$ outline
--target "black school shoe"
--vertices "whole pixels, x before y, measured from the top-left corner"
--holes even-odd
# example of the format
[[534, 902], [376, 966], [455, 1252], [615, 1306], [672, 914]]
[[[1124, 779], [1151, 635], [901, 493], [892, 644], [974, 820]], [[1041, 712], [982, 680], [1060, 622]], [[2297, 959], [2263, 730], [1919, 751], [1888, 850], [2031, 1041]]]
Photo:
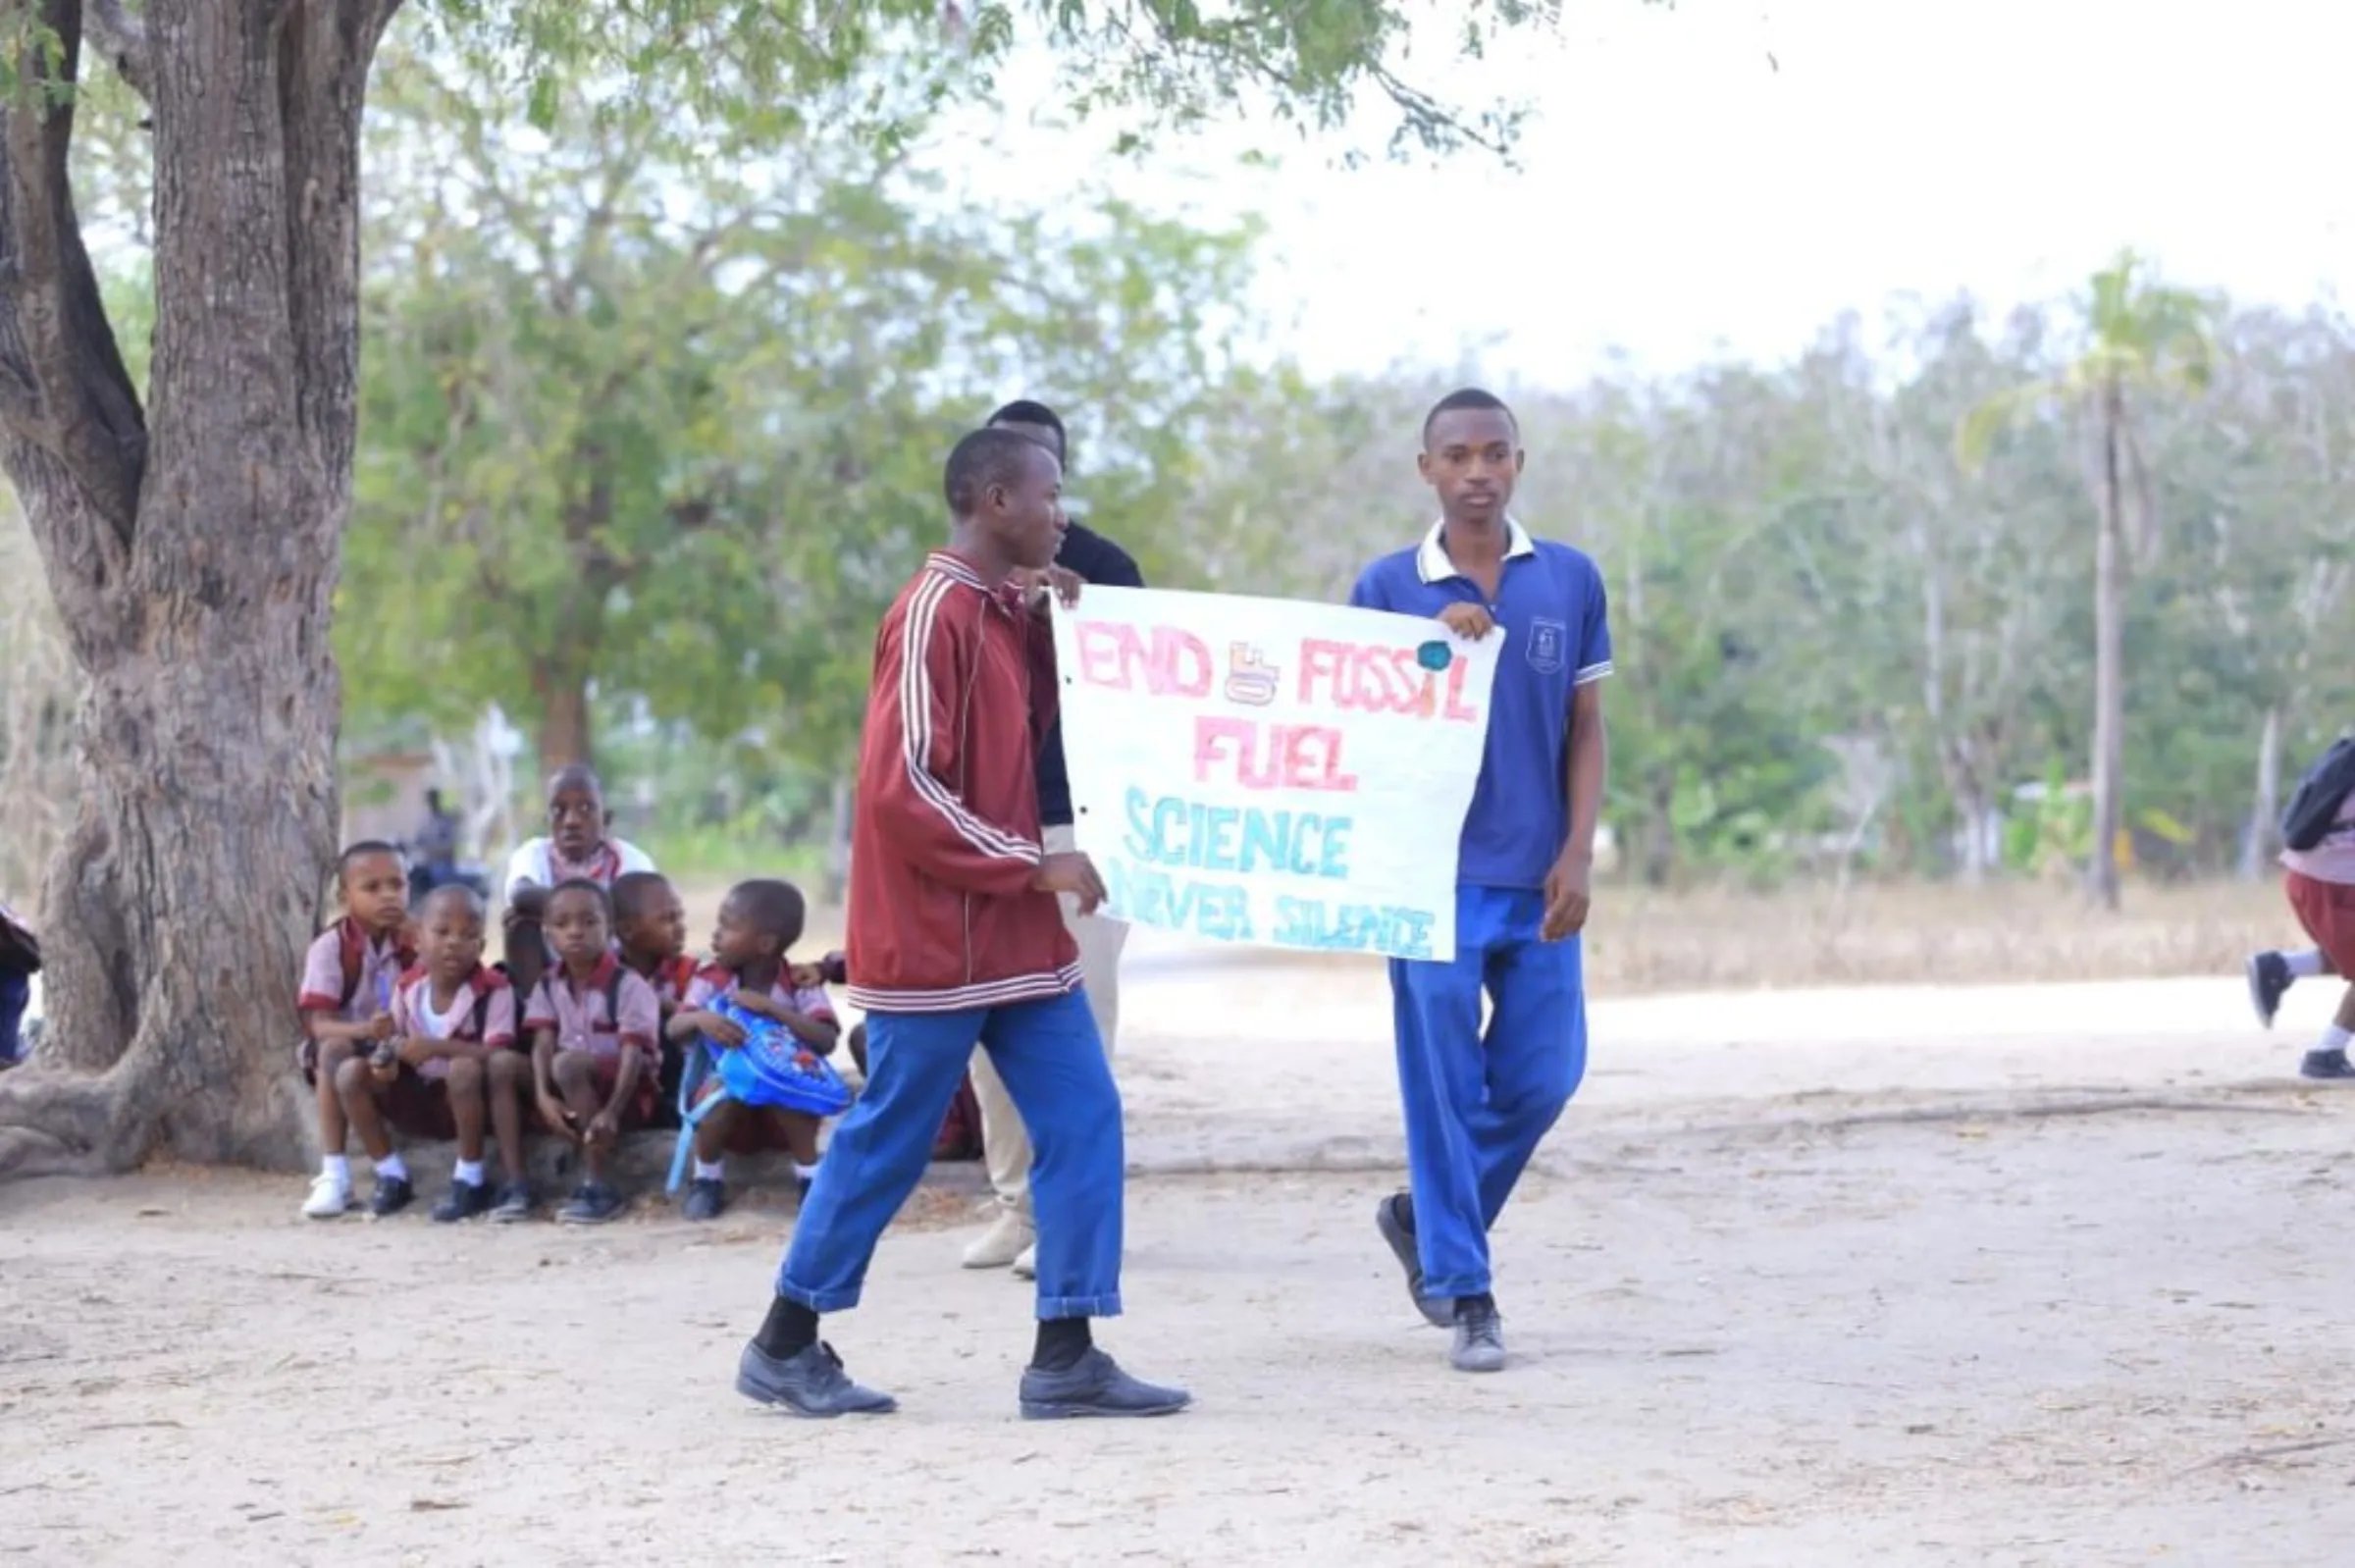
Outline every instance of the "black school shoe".
[[2340, 1080], [2355, 1078], [2355, 1064], [2351, 1064], [2345, 1049], [2309, 1051], [2301, 1061], [2300, 1075], [2310, 1079]]
[[1057, 1372], [1031, 1367], [1021, 1377], [1019, 1394], [1020, 1415], [1027, 1420], [1089, 1418], [1147, 1418], [1177, 1413], [1191, 1403], [1186, 1390], [1148, 1384], [1124, 1372], [1105, 1351], [1091, 1347], [1074, 1366]]
[[601, 1181], [590, 1180], [582, 1182], [556, 1216], [559, 1225], [598, 1225], [609, 1222], [618, 1216], [624, 1208], [623, 1201], [611, 1187]]
[[444, 1224], [461, 1223], [484, 1215], [491, 1210], [494, 1200], [488, 1183], [453, 1181], [448, 1190], [431, 1212], [433, 1222]]
[[2283, 955], [2276, 950], [2255, 954], [2247, 961], [2246, 969], [2249, 993], [2253, 1009], [2264, 1028], [2272, 1028], [2281, 1001], [2293, 981]]
[[511, 1181], [502, 1185], [491, 1213], [491, 1220], [497, 1225], [529, 1220], [534, 1208], [534, 1196], [528, 1181]]
[[692, 1181], [681, 1210], [683, 1218], [692, 1222], [702, 1222], [715, 1219], [724, 1211], [726, 1203], [726, 1189], [722, 1179], [698, 1177]]
[[375, 1182], [368, 1208], [371, 1217], [380, 1219], [393, 1216], [410, 1205], [415, 1195], [412, 1182], [404, 1177], [380, 1177]]
[[1408, 1195], [1401, 1193], [1383, 1199], [1377, 1209], [1377, 1228], [1405, 1273], [1407, 1286], [1417, 1310], [1431, 1326], [1445, 1328], [1454, 1324], [1452, 1299], [1428, 1297], [1423, 1290], [1424, 1276], [1420, 1263], [1417, 1242], [1405, 1216]]

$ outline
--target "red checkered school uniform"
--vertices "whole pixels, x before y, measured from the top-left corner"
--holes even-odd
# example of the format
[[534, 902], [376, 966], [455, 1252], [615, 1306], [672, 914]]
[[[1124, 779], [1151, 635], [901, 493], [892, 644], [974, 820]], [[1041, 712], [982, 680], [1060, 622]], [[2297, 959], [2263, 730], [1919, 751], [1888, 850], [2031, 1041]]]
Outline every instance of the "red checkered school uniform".
[[624, 1110], [639, 1125], [651, 1118], [658, 1101], [660, 1008], [654, 986], [608, 952], [589, 978], [577, 986], [562, 965], [551, 967], [532, 993], [523, 1020], [523, 1029], [535, 1039], [542, 1030], [553, 1030], [557, 1051], [581, 1051], [596, 1060], [598, 1084], [608, 1093], [618, 1074], [623, 1052], [638, 1051], [644, 1059], [633, 1103]]

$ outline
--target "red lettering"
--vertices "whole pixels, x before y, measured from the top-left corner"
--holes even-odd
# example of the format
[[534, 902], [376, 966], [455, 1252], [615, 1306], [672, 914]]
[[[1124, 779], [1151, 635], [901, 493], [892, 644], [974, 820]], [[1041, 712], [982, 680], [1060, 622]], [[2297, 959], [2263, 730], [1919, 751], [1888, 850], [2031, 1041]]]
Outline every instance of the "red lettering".
[[1080, 622], [1075, 628], [1080, 666], [1080, 678], [1088, 684], [1123, 690], [1130, 689], [1124, 653], [1123, 635], [1127, 629], [1112, 623]]
[[[1418, 651], [1390, 646], [1364, 646], [1313, 640], [1301, 644], [1297, 697], [1303, 706], [1322, 702], [1342, 710], [1431, 717], [1439, 710], [1439, 687], [1432, 672], [1422, 667]], [[1457, 701], [1463, 673], [1460, 661], [1451, 669], [1447, 717], [1461, 719], [1478, 716]]]
[[1458, 656], [1451, 662], [1448, 672], [1446, 703], [1443, 716], [1450, 721], [1477, 722], [1480, 717], [1479, 709], [1463, 701], [1463, 694], [1468, 675], [1469, 661]]
[[1342, 768], [1343, 731], [1334, 726], [1278, 724], [1263, 725], [1257, 720], [1214, 714], [1197, 715], [1193, 773], [1196, 782], [1207, 782], [1214, 771], [1228, 773], [1245, 789], [1354, 792], [1358, 780]]
[[1141, 677], [1144, 689], [1152, 695], [1197, 698], [1209, 694], [1213, 679], [1213, 664], [1208, 647], [1195, 635], [1175, 627], [1154, 626], [1149, 638], [1132, 624], [1082, 622], [1075, 629], [1079, 644], [1081, 678], [1090, 684], [1125, 691], [1135, 690]]

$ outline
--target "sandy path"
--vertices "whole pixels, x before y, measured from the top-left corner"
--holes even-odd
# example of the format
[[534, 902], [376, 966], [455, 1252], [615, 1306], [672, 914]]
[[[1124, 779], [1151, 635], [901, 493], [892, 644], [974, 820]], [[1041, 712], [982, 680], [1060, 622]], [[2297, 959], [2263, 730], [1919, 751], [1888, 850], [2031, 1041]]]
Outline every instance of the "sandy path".
[[[1130, 1307], [1105, 1340], [1143, 1372], [1189, 1381], [1202, 1404], [1181, 1419], [1128, 1427], [1037, 1426], [1013, 1419], [1027, 1302], [1020, 1286], [954, 1267], [963, 1234], [916, 1219], [885, 1241], [866, 1307], [828, 1326], [858, 1372], [900, 1392], [906, 1410], [885, 1422], [804, 1424], [740, 1407], [725, 1385], [773, 1265], [781, 1217], [750, 1212], [702, 1229], [651, 1219], [593, 1233], [297, 1223], [289, 1184], [225, 1176], [0, 1187], [0, 1554], [33, 1562], [550, 1563], [622, 1553], [656, 1562], [1393, 1563], [2342, 1563], [2355, 1534], [2355, 1382], [2342, 1351], [2350, 1284], [2339, 1163], [2355, 1122], [2355, 1098], [2229, 1084], [2294, 1062], [2240, 1020], [2228, 982], [2213, 1019], [2190, 993], [1665, 1001], [1597, 1007], [1597, 1076], [1498, 1236], [1514, 1368], [1480, 1381], [1446, 1371], [1441, 1335], [1417, 1326], [1368, 1222], [1393, 1131], [1378, 996], [1354, 974], [1146, 968], [1126, 1001], [1136, 1032], [1123, 1057], [1140, 1166], [1326, 1164], [1336, 1171], [1142, 1176], [1130, 1188]], [[2185, 1108], [2085, 1117], [2008, 1114], [2104, 1097], [2167, 1099]], [[1203, 1132], [1203, 1105], [1255, 1107]]]

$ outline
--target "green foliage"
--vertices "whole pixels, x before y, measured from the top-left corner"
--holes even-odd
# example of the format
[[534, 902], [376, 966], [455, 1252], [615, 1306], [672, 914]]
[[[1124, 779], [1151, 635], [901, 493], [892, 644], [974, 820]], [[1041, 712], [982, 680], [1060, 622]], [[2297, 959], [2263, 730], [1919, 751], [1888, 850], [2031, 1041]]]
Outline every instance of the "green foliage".
[[[1013, 51], [1027, 44], [1052, 48], [1078, 113], [1118, 115], [1124, 149], [1145, 147], [1161, 130], [1185, 130], [1248, 107], [1306, 131], [1335, 131], [1370, 97], [1393, 111], [1390, 151], [1443, 153], [1470, 146], [1506, 154], [1528, 109], [1508, 100], [1451, 106], [1418, 87], [1405, 76], [1417, 32], [1414, 10], [1384, 0], [1324, 0], [1288, 6], [1203, 6], [1196, 0], [870, 0], [846, 5], [823, 0], [415, 0], [418, 23], [437, 51], [465, 54], [492, 90], [542, 131], [557, 128], [585, 96], [613, 93], [636, 107], [722, 116], [771, 136], [793, 136], [813, 122], [810, 95], [861, 84], [877, 62], [893, 57], [953, 61], [972, 90], [986, 92]], [[1425, 25], [1420, 42], [1475, 60], [1508, 37], [1557, 30], [1560, 0], [1496, 0], [1471, 7], [1443, 37]], [[699, 69], [673, 81], [664, 73], [683, 58]]]
[[[839, 767], [857, 730], [874, 621], [940, 530], [939, 454], [999, 399], [1042, 387], [1074, 412], [1075, 492], [1117, 517], [1157, 566], [1155, 512], [1190, 483], [1184, 423], [1231, 367], [1209, 349], [1211, 319], [1246, 287], [1250, 235], [1198, 232], [1106, 197], [1062, 216], [957, 208], [931, 190], [904, 148], [879, 151], [860, 116], [921, 104], [927, 83], [913, 77], [880, 97], [870, 81], [757, 161], [736, 125], [608, 104], [544, 142], [478, 83], [413, 57], [385, 74], [379, 122], [381, 219], [372, 236], [361, 451], [338, 633], [354, 712], [461, 722], [488, 702], [548, 716], [585, 710], [587, 690], [635, 702], [705, 740]], [[544, 751], [577, 741], [544, 721]]]

